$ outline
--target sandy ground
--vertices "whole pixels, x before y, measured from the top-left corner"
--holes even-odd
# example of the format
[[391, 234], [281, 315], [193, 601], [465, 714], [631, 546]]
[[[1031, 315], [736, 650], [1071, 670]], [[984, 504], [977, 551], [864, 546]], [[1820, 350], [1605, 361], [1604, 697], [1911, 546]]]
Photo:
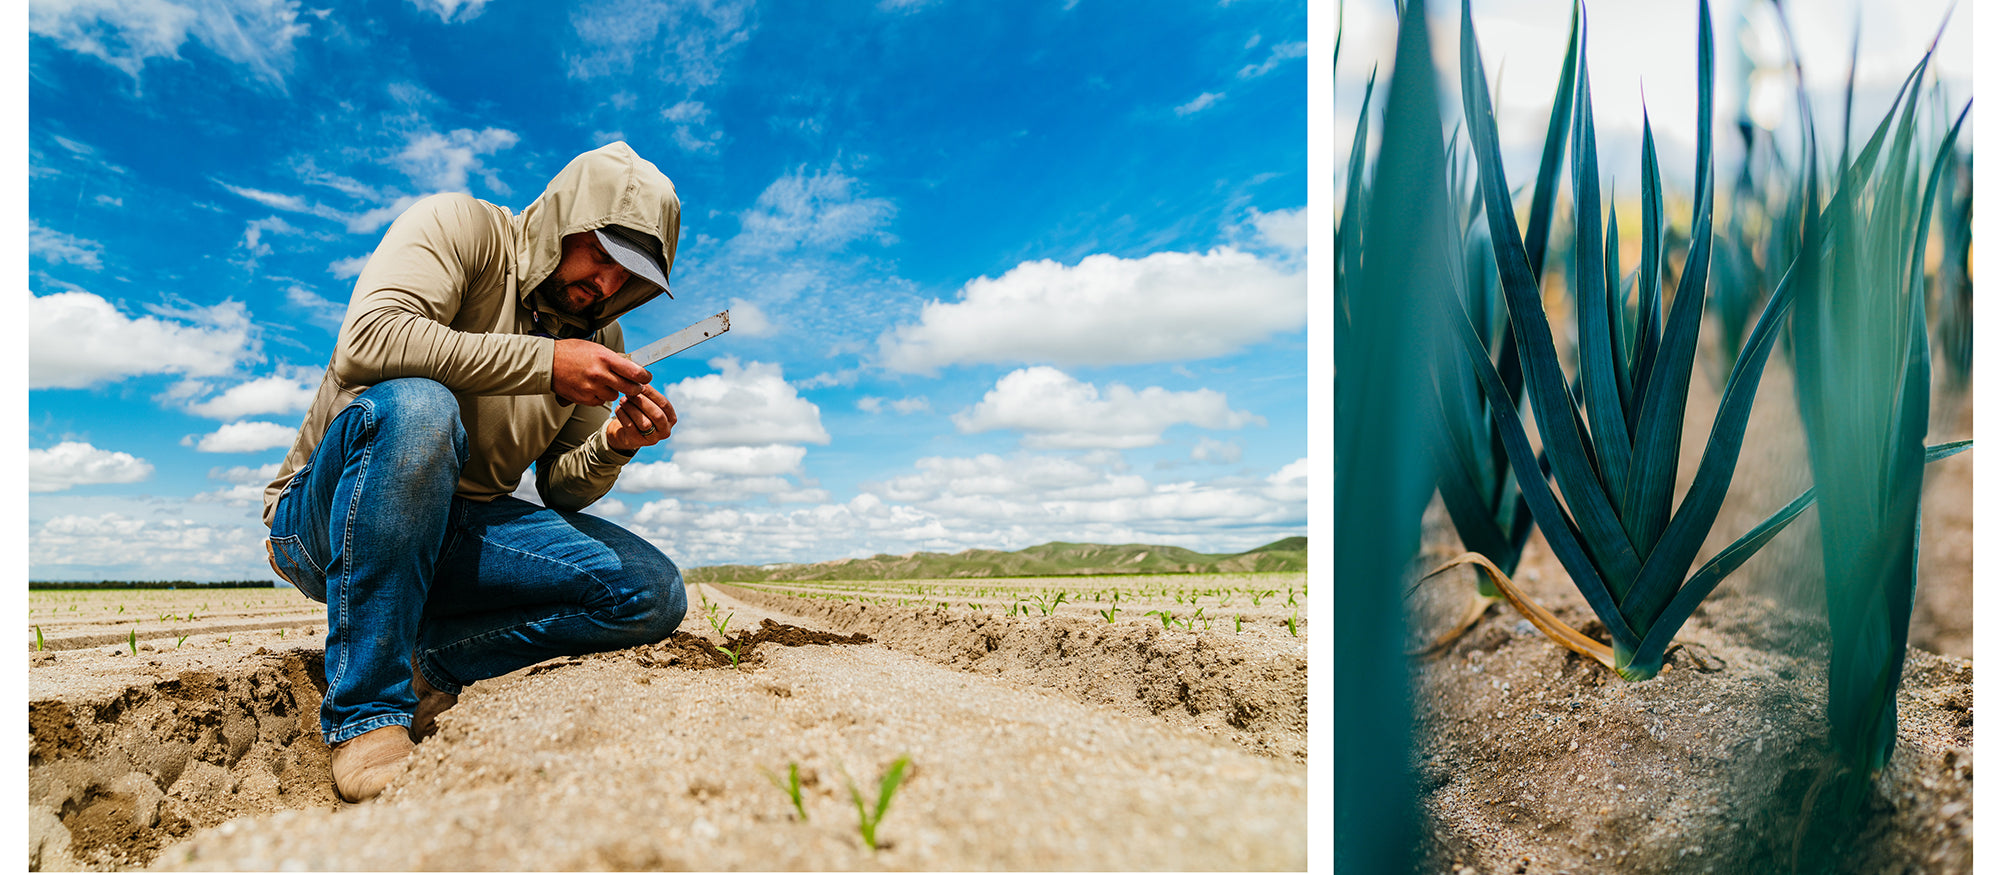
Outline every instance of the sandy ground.
[[[726, 642], [697, 610], [668, 643], [551, 663], [473, 686], [413, 757], [412, 768], [379, 799], [351, 806], [334, 798], [316, 725], [321, 671], [315, 630], [214, 633], [150, 651], [94, 644], [30, 655], [30, 869], [300, 869], [1302, 869], [1306, 866], [1305, 629], [1297, 637], [1163, 629], [1149, 617], [1117, 622], [807, 600], [712, 585], [695, 591], [731, 619]], [[910, 762], [869, 850], [862, 840], [850, 785], [874, 803], [882, 775], [902, 756]], [[796, 763], [805, 820], [775, 781]], [[717, 642], [748, 648], [737, 668], [713, 648]]]
[[[1417, 591], [1413, 649], [1431, 643], [1468, 614], [1480, 617], [1465, 636], [1416, 665], [1417, 764], [1432, 841], [1426, 849], [1426, 871], [1461, 873], [1712, 872], [1972, 872], [1971, 470], [1978, 448], [1927, 471], [1917, 604], [1898, 707], [1898, 738], [1892, 762], [1875, 780], [1859, 821], [1835, 835], [1820, 830], [1824, 785], [1826, 632], [1820, 583], [1821, 549], [1811, 510], [1714, 592], [1676, 638], [1683, 647], [1655, 679], [1630, 684], [1554, 645], [1505, 604], [1487, 605], [1477, 597], [1471, 571], [1453, 571]], [[1810, 483], [1787, 374], [1775, 361], [1760, 394], [1736, 483], [1702, 555], [1703, 561]], [[1575, 627], [1602, 629], [1537, 534], [1516, 577], [1529, 594]], [[1939, 398], [1929, 443], [1970, 436], [1970, 397]], [[1461, 550], [1440, 507], [1434, 505], [1426, 519], [1425, 556], [1434, 564]], [[1697, 437], [1713, 412], [1713, 395], [1690, 399]], [[1683, 489], [1702, 444], [1698, 437], [1684, 440]]]

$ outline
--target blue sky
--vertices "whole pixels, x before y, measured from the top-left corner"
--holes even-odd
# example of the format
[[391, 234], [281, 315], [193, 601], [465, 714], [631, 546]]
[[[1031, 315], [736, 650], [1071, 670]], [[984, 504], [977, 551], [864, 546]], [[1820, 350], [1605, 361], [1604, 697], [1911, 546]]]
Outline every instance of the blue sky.
[[34, 579], [267, 578], [257, 494], [286, 451], [329, 354], [354, 278], [390, 220], [418, 196], [460, 190], [519, 211], [573, 155], [623, 138], [675, 180], [685, 210], [672, 301], [658, 300], [623, 320], [634, 344], [731, 308], [736, 330], [652, 369], [682, 418], [673, 440], [640, 456], [595, 511], [636, 529], [685, 565], [815, 560], [916, 550], [1015, 549], [1052, 540], [1162, 543], [1231, 552], [1306, 531], [1306, 11], [1303, 3], [1260, 0], [1137, 7], [1097, 2], [662, 3], [508, 4], [458, 0], [374, 0], [322, 9], [286, 0], [154, 1], [34, 0], [27, 32], [29, 576]]

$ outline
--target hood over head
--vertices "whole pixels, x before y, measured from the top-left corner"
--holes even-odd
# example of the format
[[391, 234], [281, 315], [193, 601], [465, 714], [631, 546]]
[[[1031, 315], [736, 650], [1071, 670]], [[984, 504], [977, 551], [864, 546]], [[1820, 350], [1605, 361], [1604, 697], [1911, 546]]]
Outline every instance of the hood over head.
[[544, 326], [560, 337], [586, 336], [663, 292], [662, 288], [636, 275], [615, 293], [580, 316], [572, 316], [539, 299], [537, 287], [553, 273], [561, 260], [562, 237], [617, 226], [621, 238], [648, 250], [670, 276], [679, 234], [680, 204], [672, 182], [656, 167], [620, 140], [587, 152], [572, 160], [521, 214], [520, 292], [525, 303], [539, 313]]

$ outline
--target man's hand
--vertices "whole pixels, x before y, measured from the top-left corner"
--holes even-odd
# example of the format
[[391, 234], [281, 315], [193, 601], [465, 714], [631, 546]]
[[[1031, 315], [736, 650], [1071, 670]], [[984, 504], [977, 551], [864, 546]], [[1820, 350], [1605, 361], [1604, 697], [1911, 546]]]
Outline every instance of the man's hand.
[[654, 445], [668, 438], [677, 420], [677, 415], [671, 403], [658, 391], [647, 385], [641, 387], [641, 391], [627, 396], [616, 409], [614, 418], [607, 422], [606, 439], [610, 446], [622, 452], [633, 453], [640, 448]]
[[[582, 339], [557, 339], [555, 343], [553, 369], [553, 389], [558, 398], [568, 404], [604, 405], [622, 394], [628, 396], [647, 391], [651, 376], [648, 371], [624, 356], [600, 344]], [[653, 392], [654, 396], [664, 403], [664, 398]]]

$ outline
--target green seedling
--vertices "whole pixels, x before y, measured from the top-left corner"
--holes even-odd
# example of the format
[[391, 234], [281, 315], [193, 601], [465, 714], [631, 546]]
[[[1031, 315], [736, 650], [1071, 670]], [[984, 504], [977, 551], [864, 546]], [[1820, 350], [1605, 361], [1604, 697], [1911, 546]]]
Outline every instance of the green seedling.
[[741, 645], [734, 648], [724, 647], [718, 647], [719, 650], [727, 655], [731, 661], [732, 668], [740, 670], [740, 657], [743, 649]]
[[730, 619], [733, 619], [733, 612], [727, 616], [718, 621], [712, 616], [709, 619], [711, 624], [718, 636], [726, 639], [726, 628]]
[[132, 655], [136, 656], [137, 652], [136, 630], [128, 631], [128, 646]]
[[1110, 609], [1100, 609], [1098, 612], [1105, 620], [1109, 624], [1116, 622], [1117, 606], [1115, 603]]
[[1240, 614], [1235, 616], [1235, 632], [1240, 635], [1243, 624], [1243, 618]]
[[1210, 620], [1203, 615], [1205, 609], [1198, 608], [1193, 617], [1189, 621], [1188, 630], [1192, 631], [1191, 625], [1193, 619], [1200, 619], [1206, 632], [1210, 627]]
[[1283, 623], [1293, 637], [1297, 637], [1298, 633], [1297, 623], [1298, 619], [1296, 611]]
[[782, 780], [774, 773], [767, 769], [763, 770], [768, 779], [776, 786], [785, 793], [793, 805], [800, 821], [804, 822], [809, 819], [803, 806], [803, 801], [798, 764], [794, 761], [789, 764], [787, 780]]
[[876, 830], [902, 780], [906, 769], [910, 762], [908, 756], [902, 756], [894, 762], [880, 781], [877, 799], [871, 812], [859, 788], [849, 778], [848, 787], [859, 816], [859, 831], [864, 842], [872, 852], [878, 849]]
[[1147, 611], [1145, 615], [1156, 616], [1161, 620], [1164, 629], [1171, 629], [1174, 622], [1171, 611], [1164, 610]]
[[177, 638], [176, 645], [176, 649], [180, 648], [189, 635], [183, 634]]
[[1038, 607], [1042, 610], [1043, 616], [1049, 616], [1066, 601], [1066, 593], [1059, 591], [1055, 598], [1052, 602], [1045, 599], [1042, 595], [1038, 594], [1034, 597]]
[[1286, 591], [1288, 596], [1287, 601], [1288, 606], [1296, 607], [1295, 595], [1289, 586]]
[[45, 649], [45, 643], [42, 631], [38, 624], [34, 627], [36, 638], [36, 650], [41, 651]]

